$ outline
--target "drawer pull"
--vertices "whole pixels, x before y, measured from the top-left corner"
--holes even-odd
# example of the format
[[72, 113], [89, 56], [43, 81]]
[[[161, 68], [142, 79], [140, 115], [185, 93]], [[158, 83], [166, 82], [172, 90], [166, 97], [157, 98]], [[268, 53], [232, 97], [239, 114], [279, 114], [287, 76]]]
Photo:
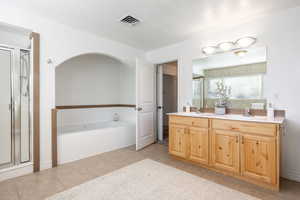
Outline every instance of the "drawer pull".
[[239, 128], [233, 127], [231, 127], [231, 130], [237, 130], [235, 131], [239, 130]]
[[242, 141], [242, 144], [244, 144], [244, 136], [241, 137]]
[[236, 136], [236, 143], [238, 143], [239, 137], [240, 136]]

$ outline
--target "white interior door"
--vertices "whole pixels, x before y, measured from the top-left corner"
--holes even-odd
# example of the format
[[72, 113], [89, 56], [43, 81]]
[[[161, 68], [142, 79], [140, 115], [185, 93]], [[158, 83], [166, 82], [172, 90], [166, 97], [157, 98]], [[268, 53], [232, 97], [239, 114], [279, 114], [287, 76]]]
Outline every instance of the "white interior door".
[[136, 150], [142, 149], [144, 147], [151, 144], [155, 142], [155, 126], [154, 128], [155, 120], [156, 107], [155, 96], [155, 87], [156, 89], [155, 79], [156, 73], [154, 65], [149, 63], [142, 59], [137, 59], [136, 62], [136, 103], [137, 109], [136, 107], [137, 112], [136, 129]]
[[163, 65], [158, 65], [157, 68], [157, 118], [158, 136], [158, 140], [161, 142], [163, 142]]

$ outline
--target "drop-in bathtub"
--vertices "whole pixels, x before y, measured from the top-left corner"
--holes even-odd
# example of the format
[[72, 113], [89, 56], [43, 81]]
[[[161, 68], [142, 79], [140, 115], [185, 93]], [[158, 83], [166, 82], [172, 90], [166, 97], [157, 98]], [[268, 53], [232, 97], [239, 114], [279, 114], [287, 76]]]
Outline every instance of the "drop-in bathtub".
[[58, 127], [58, 163], [60, 164], [77, 160], [109, 151], [133, 145], [135, 144], [135, 124], [130, 122], [122, 121], [104, 121], [102, 122], [92, 123], [77, 125]]

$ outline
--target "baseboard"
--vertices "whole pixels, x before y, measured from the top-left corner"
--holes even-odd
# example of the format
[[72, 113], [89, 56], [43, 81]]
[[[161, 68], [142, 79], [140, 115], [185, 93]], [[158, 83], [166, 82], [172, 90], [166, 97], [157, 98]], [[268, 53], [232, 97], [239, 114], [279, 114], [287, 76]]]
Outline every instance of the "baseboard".
[[284, 170], [281, 175], [281, 177], [291, 180], [295, 181], [300, 182], [300, 173], [299, 171], [291, 170]]
[[31, 163], [25, 163], [27, 164], [22, 164], [18, 166], [13, 167], [1, 170], [0, 173], [0, 182], [6, 180], [21, 176], [28, 174], [33, 173], [33, 164]]

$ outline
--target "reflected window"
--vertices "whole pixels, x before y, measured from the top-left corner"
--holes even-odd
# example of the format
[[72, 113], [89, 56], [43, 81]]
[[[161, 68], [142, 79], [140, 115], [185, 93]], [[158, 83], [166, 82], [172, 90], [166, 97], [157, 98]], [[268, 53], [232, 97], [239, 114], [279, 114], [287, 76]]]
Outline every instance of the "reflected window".
[[217, 98], [216, 90], [217, 88], [217, 82], [223, 80], [225, 85], [229, 87], [231, 87], [231, 92], [230, 99], [262, 99], [263, 97], [263, 75], [259, 74], [257, 75], [241, 76], [235, 77], [213, 78], [211, 78], [207, 79], [207, 93], [205, 96], [210, 99], [214, 99]]

